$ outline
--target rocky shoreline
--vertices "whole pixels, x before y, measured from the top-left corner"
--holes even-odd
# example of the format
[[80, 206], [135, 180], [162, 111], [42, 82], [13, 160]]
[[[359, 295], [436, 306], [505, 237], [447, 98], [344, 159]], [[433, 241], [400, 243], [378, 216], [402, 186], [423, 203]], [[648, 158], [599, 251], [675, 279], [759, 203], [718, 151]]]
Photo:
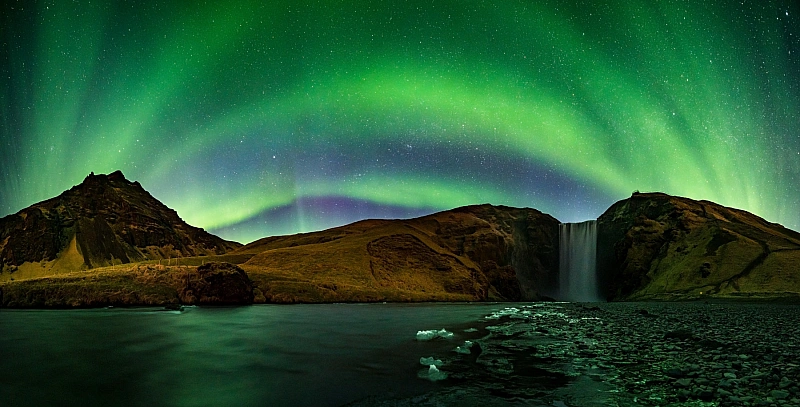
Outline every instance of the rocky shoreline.
[[370, 400], [363, 405], [458, 405], [615, 406], [800, 406], [800, 306], [789, 304], [719, 303], [650, 303], [536, 303], [509, 307], [486, 317], [476, 332], [454, 331], [453, 345], [461, 346], [466, 337], [473, 344], [469, 353], [455, 351], [431, 356], [440, 360], [435, 379], [441, 382], [440, 390], [407, 400]]

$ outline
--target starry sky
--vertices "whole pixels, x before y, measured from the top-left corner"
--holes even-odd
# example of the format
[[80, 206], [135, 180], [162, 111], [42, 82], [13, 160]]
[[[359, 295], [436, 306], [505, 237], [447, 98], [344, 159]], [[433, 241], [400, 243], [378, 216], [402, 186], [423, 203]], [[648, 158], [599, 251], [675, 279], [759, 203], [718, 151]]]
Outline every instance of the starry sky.
[[638, 191], [659, 191], [741, 208], [796, 230], [800, 227], [800, 3], [794, 0], [700, 1], [675, 0], [565, 1], [498, 0], [352, 1], [114, 1], [88, 2], [3, 0], [0, 23], [0, 216], [11, 214], [80, 183], [89, 172], [108, 173], [118, 169], [176, 211], [186, 221], [229, 239], [246, 242], [265, 236], [317, 230], [367, 218], [412, 217], [469, 204], [487, 203], [536, 208], [566, 222], [596, 218], [612, 203]]

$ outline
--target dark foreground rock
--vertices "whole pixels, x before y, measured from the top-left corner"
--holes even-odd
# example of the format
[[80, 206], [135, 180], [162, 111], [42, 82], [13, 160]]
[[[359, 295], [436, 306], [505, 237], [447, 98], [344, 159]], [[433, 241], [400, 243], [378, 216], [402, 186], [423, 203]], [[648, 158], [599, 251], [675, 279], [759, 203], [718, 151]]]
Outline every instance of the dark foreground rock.
[[217, 305], [252, 304], [254, 298], [253, 285], [244, 270], [233, 264], [220, 262], [214, 262], [202, 265], [186, 273], [186, 283], [179, 293], [180, 303], [191, 305]]
[[167, 267], [159, 265], [142, 265], [101, 272], [72, 273], [68, 275], [20, 281], [0, 285], [0, 307], [15, 308], [61, 308], [123, 306], [160, 306], [186, 304], [218, 305], [249, 304], [253, 303], [254, 294], [253, 285], [245, 272], [235, 265], [228, 263], [208, 263], [195, 267], [187, 266]]
[[[368, 399], [352, 405], [433, 406], [443, 405], [492, 406], [509, 405], [548, 406], [800, 406], [800, 365], [796, 356], [800, 353], [800, 306], [787, 304], [615, 303], [586, 305], [567, 303], [539, 303], [506, 308], [475, 325], [479, 332], [459, 328], [452, 337], [436, 339], [451, 342], [453, 351], [424, 356], [424, 362], [437, 363], [435, 375], [429, 375], [430, 366], [420, 366], [420, 380], [436, 380], [441, 386], [439, 390], [407, 399]], [[465, 340], [472, 342], [465, 353]]]

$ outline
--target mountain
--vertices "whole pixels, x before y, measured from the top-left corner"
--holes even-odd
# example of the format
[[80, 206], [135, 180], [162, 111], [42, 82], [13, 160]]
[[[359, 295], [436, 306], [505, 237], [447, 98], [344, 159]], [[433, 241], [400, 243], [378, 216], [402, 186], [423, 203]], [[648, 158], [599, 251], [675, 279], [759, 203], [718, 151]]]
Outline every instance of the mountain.
[[485, 205], [464, 207], [409, 220], [368, 220], [320, 232], [265, 238], [242, 247], [233, 253], [253, 255], [249, 260], [240, 265], [255, 283], [263, 302], [423, 301], [534, 300], [554, 296], [557, 283], [558, 251], [558, 220], [537, 210]]
[[746, 211], [725, 207], [709, 201], [700, 201], [658, 193], [636, 193], [627, 199], [616, 203], [598, 218], [598, 273], [607, 297], [612, 300], [641, 300], [656, 299], [796, 297], [800, 291], [800, 233], [767, 221]]
[[128, 181], [119, 170], [110, 174], [90, 174], [81, 183], [56, 197], [33, 205], [15, 214], [0, 218], [0, 280], [19, 279], [57, 274], [111, 265], [151, 260], [190, 256], [219, 255], [240, 247], [239, 243], [227, 241], [185, 223], [176, 212], [154, 198], [137, 182]]
[[[107, 175], [89, 175], [83, 182], [59, 196], [0, 219], [0, 307], [63, 307], [120, 305], [210, 304], [444, 301], [515, 301], [558, 299], [560, 286], [559, 221], [534, 209], [487, 205], [473, 205], [406, 220], [367, 220], [319, 232], [264, 238], [244, 246], [222, 239], [184, 223], [176, 213], [152, 197], [136, 182], [127, 181], [120, 171]], [[596, 230], [597, 275], [584, 281], [597, 281], [596, 287], [610, 301], [651, 300], [682, 300], [704, 298], [800, 298], [800, 234], [747, 212], [708, 202], [656, 193], [638, 193], [616, 203], [597, 219]], [[581, 248], [594, 240], [576, 239]]]
[[130, 182], [119, 171], [106, 175], [90, 174], [82, 183], [56, 197], [0, 219], [0, 305], [14, 307], [61, 307], [123, 305], [218, 304], [262, 302], [463, 301], [547, 299], [557, 294], [558, 242], [558, 220], [535, 210], [486, 205], [469, 206], [409, 220], [367, 220], [320, 232], [265, 238], [245, 246], [219, 238], [183, 222], [177, 214], [147, 193], [138, 182]]

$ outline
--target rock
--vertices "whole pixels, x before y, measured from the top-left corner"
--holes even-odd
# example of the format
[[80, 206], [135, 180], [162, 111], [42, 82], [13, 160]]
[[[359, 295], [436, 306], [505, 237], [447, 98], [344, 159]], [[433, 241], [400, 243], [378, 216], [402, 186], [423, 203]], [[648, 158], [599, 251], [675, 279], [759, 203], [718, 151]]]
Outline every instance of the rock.
[[665, 370], [664, 374], [670, 377], [677, 378], [681, 378], [685, 376], [685, 374], [681, 369], [675, 368], [670, 368], [666, 370]]
[[229, 263], [213, 262], [199, 266], [196, 270], [187, 270], [185, 285], [179, 292], [179, 298], [183, 304], [216, 305], [252, 304], [254, 296], [252, 283], [246, 272], [237, 266]]
[[710, 382], [707, 378], [703, 377], [700, 377], [694, 380], [699, 385], [707, 386]]
[[715, 349], [723, 348], [724, 344], [718, 341], [714, 340], [707, 339], [703, 339], [699, 341], [699, 345], [703, 347], [703, 348], [717, 350]]
[[790, 394], [789, 392], [782, 390], [772, 390], [770, 393], [771, 397], [778, 400], [782, 400], [788, 398]]
[[712, 390], [708, 389], [703, 389], [698, 392], [698, 397], [700, 400], [707, 401], [712, 401], [714, 397], [714, 393]]
[[686, 329], [680, 329], [668, 332], [664, 336], [665, 339], [690, 340], [694, 338], [694, 336], [692, 332]]

